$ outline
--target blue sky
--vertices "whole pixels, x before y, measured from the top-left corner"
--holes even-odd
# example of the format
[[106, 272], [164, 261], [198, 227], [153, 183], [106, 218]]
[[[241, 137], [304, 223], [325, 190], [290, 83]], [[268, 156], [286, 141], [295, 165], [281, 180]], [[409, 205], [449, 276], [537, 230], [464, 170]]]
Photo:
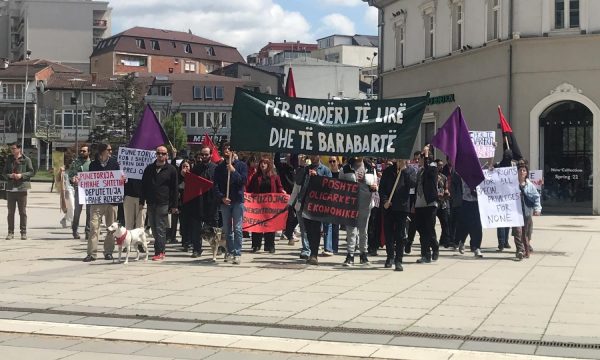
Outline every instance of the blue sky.
[[194, 34], [237, 47], [244, 56], [257, 51], [269, 42], [292, 41], [315, 42], [316, 39], [333, 34], [357, 34], [377, 35], [377, 11], [369, 6], [361, 0], [224, 0], [215, 2], [214, 0], [175, 0], [165, 7], [164, 0], [111, 0], [109, 6], [113, 8], [112, 15], [112, 30], [113, 34], [134, 26], [142, 26], [183, 31], [191, 30]]

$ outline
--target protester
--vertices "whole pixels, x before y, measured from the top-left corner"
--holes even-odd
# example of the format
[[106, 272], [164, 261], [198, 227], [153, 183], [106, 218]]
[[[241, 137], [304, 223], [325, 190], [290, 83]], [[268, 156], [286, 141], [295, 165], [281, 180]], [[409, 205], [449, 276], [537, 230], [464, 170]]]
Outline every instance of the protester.
[[464, 246], [467, 236], [470, 236], [470, 248], [475, 257], [483, 258], [483, 255], [480, 248], [482, 241], [482, 228], [477, 198], [477, 193], [476, 189], [470, 189], [466, 182], [462, 179], [462, 187], [463, 199], [460, 212], [459, 221], [456, 233], [456, 241], [458, 241], [458, 249], [461, 254], [464, 254]]
[[[283, 161], [282, 161], [280, 153], [275, 153], [274, 164], [281, 181], [284, 190], [289, 194], [291, 194], [294, 185], [295, 173], [295, 169], [292, 163], [292, 155], [287, 153]], [[292, 246], [295, 244], [294, 233], [294, 229], [299, 224], [293, 208], [289, 207], [288, 210], [288, 215], [285, 229], [281, 235], [281, 240], [288, 240], [288, 245]]]
[[178, 213], [177, 205], [178, 195], [178, 182], [177, 169], [167, 161], [168, 152], [166, 146], [158, 146], [156, 149], [156, 160], [145, 168], [142, 179], [142, 189], [140, 201], [140, 205], [147, 205], [147, 211], [148, 221], [151, 228], [155, 240], [154, 247], [155, 254], [152, 258], [153, 261], [160, 261], [165, 259], [165, 254], [166, 232], [168, 224], [168, 217], [169, 211], [172, 213]]
[[125, 226], [128, 230], [144, 227], [146, 215], [146, 210], [145, 206], [141, 205], [139, 200], [140, 200], [142, 188], [142, 183], [141, 179], [134, 179], [128, 178], [124, 187], [124, 201], [123, 206], [125, 222]]
[[460, 212], [463, 200], [463, 193], [462, 180], [448, 159], [447, 160], [446, 168], [448, 173], [447, 178], [448, 189], [450, 193], [450, 212], [448, 230], [448, 241], [450, 246], [454, 248], [455, 252], [458, 247], [458, 241], [456, 235], [460, 216]]
[[[334, 254], [337, 254], [339, 249], [339, 234], [340, 224], [331, 224], [331, 249]], [[339, 178], [340, 171], [340, 167], [339, 160], [337, 156], [331, 156], [328, 161], [330, 170], [332, 174], [332, 178]]]
[[244, 194], [245, 186], [247, 181], [248, 169], [245, 163], [234, 158], [235, 154], [231, 148], [229, 142], [223, 143], [223, 155], [225, 160], [218, 165], [215, 170], [214, 179], [215, 191], [217, 200], [221, 202], [220, 207], [223, 220], [223, 231], [226, 237], [227, 245], [227, 253], [225, 257], [226, 263], [231, 258], [233, 264], [240, 264], [241, 260], [241, 252], [243, 239], [242, 234], [242, 226], [244, 211]]
[[[406, 230], [407, 218], [410, 212], [410, 189], [415, 187], [416, 179], [413, 172], [408, 169], [406, 165], [407, 161], [398, 159], [393, 161], [393, 165], [389, 166], [383, 171], [379, 188], [380, 205], [383, 209], [383, 218], [387, 257], [384, 267], [391, 268], [394, 263], [396, 271], [403, 271], [402, 263], [404, 250], [407, 234]], [[396, 186], [394, 190], [394, 183]]]
[[[179, 223], [179, 212], [171, 212], [170, 217], [170, 226], [168, 223], [168, 227], [166, 231], [166, 241], [170, 244], [177, 244], [177, 231]], [[171, 165], [178, 169], [183, 160], [188, 160], [188, 152], [184, 149], [178, 150], [173, 147], [171, 149]]]
[[[189, 210], [194, 215], [190, 217], [191, 225], [190, 233], [193, 249], [192, 258], [200, 257], [202, 250], [202, 246], [201, 229], [205, 226], [218, 227], [218, 205], [213, 187], [210, 190], [191, 200], [186, 211]], [[196, 156], [196, 163], [192, 169], [192, 173], [209, 181], [214, 181], [214, 173], [217, 165], [211, 161], [212, 157], [212, 152], [211, 148], [207, 146], [203, 146], [200, 151]]]
[[[410, 204], [412, 210], [407, 220], [408, 222], [407, 239], [404, 250], [406, 254], [410, 254], [412, 250], [412, 245], [417, 231], [416, 226], [414, 210], [414, 206], [416, 199], [416, 188], [412, 188], [410, 191]], [[413, 159], [407, 164], [408, 168], [414, 173], [414, 177], [416, 180], [416, 174], [418, 171], [421, 155], [421, 151], [416, 151], [413, 155]], [[415, 184], [416, 187], [416, 181]]]
[[187, 253], [192, 244], [193, 228], [192, 218], [198, 215], [194, 211], [195, 209], [189, 203], [184, 205], [183, 201], [184, 191], [186, 185], [185, 180], [186, 176], [191, 172], [191, 164], [189, 160], [182, 160], [178, 169], [179, 173], [178, 180], [178, 196], [177, 205], [180, 225], [181, 241], [183, 251]]
[[439, 240], [439, 245], [447, 248], [451, 246], [449, 235], [449, 229], [450, 205], [449, 203], [450, 195], [447, 178], [442, 172], [444, 168], [444, 164], [442, 160], [436, 158], [435, 162], [438, 169], [437, 187], [438, 193], [437, 206], [438, 204], [436, 215], [440, 223], [441, 233]]
[[530, 245], [529, 243], [533, 226], [532, 217], [541, 215], [542, 209], [540, 195], [535, 187], [528, 178], [529, 176], [529, 168], [525, 162], [520, 162], [518, 165], [518, 172], [519, 186], [521, 193], [521, 200], [523, 212], [524, 226], [520, 227], [513, 227], [512, 233], [514, 237], [516, 252], [516, 257], [519, 261], [530, 256]]
[[416, 229], [420, 235], [421, 257], [416, 263], [429, 263], [438, 259], [439, 253], [439, 247], [435, 233], [435, 222], [437, 210], [437, 205], [438, 193], [437, 186], [438, 172], [437, 165], [431, 160], [429, 147], [427, 144], [423, 149], [419, 162], [420, 168], [417, 175], [416, 190], [415, 211], [414, 220]]
[[65, 214], [60, 222], [63, 228], [67, 228], [67, 222], [72, 224], [73, 220], [75, 203], [74, 193], [74, 189], [69, 180], [65, 167], [61, 165], [59, 177], [62, 188], [61, 191], [61, 209]]
[[21, 144], [17, 143], [10, 144], [11, 155], [7, 157], [2, 174], [4, 179], [7, 181], [6, 186], [6, 191], [8, 214], [7, 218], [8, 232], [6, 240], [10, 240], [14, 239], [15, 212], [17, 207], [19, 212], [20, 220], [20, 231], [22, 240], [27, 240], [27, 213], [26, 211], [28, 190], [31, 188], [30, 181], [34, 174], [34, 170], [30, 158], [24, 155], [22, 152]]
[[[71, 165], [68, 170], [68, 176], [73, 187], [74, 191], [74, 204], [75, 202], [74, 214], [72, 224], [72, 234], [74, 239], [81, 239], [78, 231], [81, 213], [84, 205], [79, 203], [79, 193], [78, 191], [79, 173], [89, 171], [89, 167], [91, 162], [89, 155], [89, 148], [87, 144], [80, 145], [78, 157]], [[89, 241], [90, 233], [90, 225], [91, 211], [87, 205], [86, 206], [85, 238], [85, 239]]]
[[[506, 248], [507, 250], [511, 248], [508, 240], [510, 228], [497, 228], [498, 247], [498, 251], [502, 251]], [[510, 149], [506, 149], [503, 153], [503, 157], [501, 161], [495, 164], [494, 167], [500, 168], [505, 167], [509, 167], [516, 166], [517, 162], [513, 158], [513, 154]]]
[[347, 254], [346, 259], [343, 264], [345, 266], [354, 266], [355, 253], [357, 242], [360, 253], [359, 261], [361, 265], [369, 265], [367, 250], [368, 231], [367, 228], [371, 211], [372, 199], [372, 193], [378, 190], [376, 182], [376, 172], [369, 162], [361, 157], [351, 157], [345, 165], [341, 169], [339, 175], [340, 180], [349, 181], [359, 183], [358, 210], [357, 226], [346, 226], [347, 242]]
[[[101, 220], [104, 216], [107, 227], [115, 221], [117, 214], [117, 204], [112, 203], [110, 204], [95, 204], [88, 207], [91, 213], [90, 224], [90, 235], [87, 246], [87, 255], [83, 261], [88, 262], [96, 260], [97, 249]], [[89, 171], [113, 171], [120, 170], [119, 163], [111, 156], [112, 150], [111, 144], [102, 143], [97, 146], [97, 155], [96, 160], [92, 161], [89, 166]], [[114, 250], [114, 234], [108, 233], [104, 242], [104, 260], [113, 260], [112, 254]]]
[[[252, 178], [248, 186], [247, 192], [255, 194], [262, 193], [285, 193], [282, 186], [280, 178], [275, 172], [273, 165], [269, 157], [264, 157], [259, 161], [257, 171]], [[263, 233], [257, 232], [251, 228], [252, 238], [252, 252], [257, 252], [261, 248], [263, 236], [264, 238], [264, 250], [270, 253], [275, 253], [275, 232]]]

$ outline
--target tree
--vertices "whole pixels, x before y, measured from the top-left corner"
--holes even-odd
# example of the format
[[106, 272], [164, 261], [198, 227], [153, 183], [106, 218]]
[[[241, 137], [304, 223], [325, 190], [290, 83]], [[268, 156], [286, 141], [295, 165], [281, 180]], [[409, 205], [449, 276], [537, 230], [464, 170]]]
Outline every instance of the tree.
[[142, 83], [137, 78], [134, 73], [130, 73], [121, 77], [116, 81], [114, 89], [102, 96], [105, 103], [104, 107], [98, 115], [94, 129], [91, 131], [89, 141], [93, 143], [110, 141], [112, 143], [119, 144], [123, 144], [128, 142], [136, 127], [140, 116], [144, 107], [144, 98], [145, 94]]
[[187, 134], [183, 125], [183, 121], [181, 113], [175, 113], [175, 114], [168, 116], [164, 122], [163, 126], [166, 133], [173, 146], [179, 151], [180, 150], [186, 148], [187, 144]]

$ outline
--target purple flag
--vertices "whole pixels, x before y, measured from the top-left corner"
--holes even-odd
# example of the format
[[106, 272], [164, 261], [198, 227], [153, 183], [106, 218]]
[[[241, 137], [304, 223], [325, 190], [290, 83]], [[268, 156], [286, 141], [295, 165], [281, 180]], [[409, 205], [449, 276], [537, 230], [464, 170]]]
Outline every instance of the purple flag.
[[133, 148], [147, 150], [153, 150], [157, 147], [164, 144], [168, 144], [169, 142], [168, 138], [162, 126], [153, 111], [150, 105], [146, 105], [141, 119], [135, 132], [130, 141], [128, 147]]
[[431, 144], [445, 153], [457, 172], [468, 185], [472, 190], [485, 179], [473, 144], [469, 134], [469, 130], [463, 117], [460, 107], [457, 107], [445, 123], [437, 132], [431, 140]]

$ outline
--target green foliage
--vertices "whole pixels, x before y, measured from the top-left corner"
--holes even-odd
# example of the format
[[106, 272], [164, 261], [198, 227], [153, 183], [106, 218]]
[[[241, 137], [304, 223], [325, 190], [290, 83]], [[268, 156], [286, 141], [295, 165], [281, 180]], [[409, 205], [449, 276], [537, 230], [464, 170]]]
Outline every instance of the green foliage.
[[178, 150], [183, 149], [187, 147], [187, 134], [183, 125], [183, 121], [182, 117], [180, 113], [175, 113], [174, 115], [170, 115], [164, 122], [163, 126], [166, 133], [173, 146]]
[[142, 85], [132, 72], [119, 78], [116, 82], [114, 89], [102, 97], [105, 103], [104, 107], [96, 120], [96, 125], [90, 133], [89, 141], [92, 143], [109, 142], [113, 144], [124, 144], [128, 142], [134, 132], [144, 107], [144, 99], [145, 93]]

